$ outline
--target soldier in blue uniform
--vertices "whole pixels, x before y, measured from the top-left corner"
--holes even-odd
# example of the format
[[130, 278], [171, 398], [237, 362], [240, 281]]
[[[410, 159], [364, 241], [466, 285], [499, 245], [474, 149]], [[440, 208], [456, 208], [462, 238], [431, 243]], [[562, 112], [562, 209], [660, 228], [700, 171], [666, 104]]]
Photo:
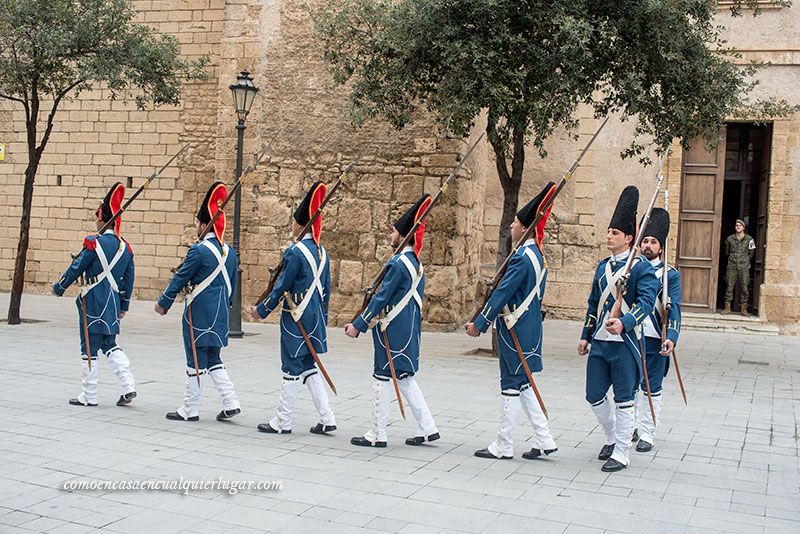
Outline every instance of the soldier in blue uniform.
[[[67, 288], [80, 277], [84, 277], [85, 282], [76, 301], [79, 319], [80, 348], [82, 357], [83, 375], [82, 382], [83, 390], [78, 397], [69, 400], [69, 404], [81, 406], [97, 406], [97, 389], [98, 377], [97, 356], [104, 355], [118, 379], [121, 387], [121, 395], [117, 402], [118, 406], [128, 405], [137, 396], [134, 377], [130, 370], [129, 359], [116, 342], [116, 336], [120, 331], [120, 321], [128, 311], [134, 285], [134, 258], [131, 248], [120, 236], [121, 218], [116, 218], [113, 229], [109, 229], [100, 235], [91, 235], [85, 238], [81, 252], [60, 279], [52, 287], [52, 293], [61, 297]], [[126, 188], [120, 183], [116, 183], [109, 191], [96, 213], [98, 231], [120, 210]], [[84, 331], [85, 327], [88, 332], [88, 351]]]
[[[635, 392], [643, 378], [640, 348], [641, 324], [652, 311], [659, 285], [653, 267], [639, 257], [631, 259], [630, 254], [636, 231], [636, 215], [639, 193], [633, 185], [623, 190], [608, 228], [606, 243], [611, 255], [599, 263], [594, 276], [584, 325], [577, 349], [579, 355], [588, 355], [586, 377], [586, 398], [605, 433], [606, 441], [597, 458], [605, 461], [602, 470], [608, 472], [623, 470], [629, 463], [628, 450], [630, 446], [634, 422]], [[610, 315], [617, 293], [617, 282], [624, 274], [626, 261], [633, 261], [621, 307], [621, 316], [617, 318]], [[606, 395], [613, 384], [615, 406]]]
[[[377, 319], [372, 331], [374, 355], [371, 428], [363, 436], [353, 437], [351, 443], [358, 446], [387, 447], [387, 422], [393, 387], [385, 343], [387, 339], [400, 391], [414, 414], [418, 427], [415, 436], [406, 439], [405, 444], [415, 446], [440, 439], [439, 432], [415, 377], [419, 369], [422, 300], [424, 293], [425, 275], [419, 256], [423, 243], [425, 221], [419, 226], [406, 248], [389, 260], [381, 287], [362, 314], [351, 324], [345, 325], [345, 332], [350, 337], [356, 337], [359, 332], [366, 332], [372, 319]], [[420, 218], [431, 201], [431, 197], [425, 194], [404, 214], [395, 222], [391, 238], [392, 247], [397, 248]]]
[[[327, 352], [327, 325], [330, 294], [330, 264], [326, 249], [320, 243], [322, 224], [322, 213], [315, 219], [310, 231], [285, 251], [283, 257], [283, 267], [273, 289], [265, 300], [250, 309], [251, 316], [257, 321], [266, 318], [283, 302], [280, 319], [281, 345], [281, 360], [283, 377], [279, 403], [276, 415], [269, 422], [258, 425], [258, 430], [267, 433], [291, 433], [293, 411], [303, 384], [307, 386], [314, 405], [319, 415], [319, 421], [309, 432], [317, 434], [325, 434], [336, 430], [335, 416], [331, 408], [323, 379], [297, 325], [297, 320], [302, 324], [318, 356]], [[292, 234], [297, 238], [319, 208], [326, 195], [327, 187], [322, 181], [316, 181], [293, 214]]]
[[[184, 399], [182, 404], [176, 411], [165, 414], [167, 419], [181, 421], [198, 421], [201, 394], [207, 376], [211, 377], [222, 401], [222, 409], [216, 417], [218, 421], [225, 421], [242, 412], [234, 386], [220, 357], [221, 348], [228, 345], [229, 313], [233, 291], [237, 282], [238, 259], [235, 252], [224, 240], [225, 214], [221, 213], [208, 233], [200, 235], [203, 228], [210, 222], [227, 196], [227, 189], [222, 182], [215, 182], [208, 191], [196, 217], [195, 223], [199, 241], [190, 247], [184, 260], [155, 305], [155, 312], [165, 316], [181, 291], [188, 287], [190, 291], [186, 299], [182, 319], [182, 328], [186, 362], [186, 373]], [[196, 351], [197, 367], [194, 356]]]
[[[658, 298], [653, 311], [645, 320], [643, 324], [646, 365], [656, 420], [654, 423], [646, 393], [646, 387], [643, 380], [641, 387], [643, 394], [638, 397], [638, 413], [640, 417], [640, 432], [634, 432], [634, 441], [638, 441], [635, 449], [639, 452], [649, 452], [654, 444], [656, 424], [660, 419], [662, 404], [662, 384], [669, 368], [669, 357], [677, 342], [680, 331], [681, 315], [681, 293], [680, 274], [677, 269], [669, 265], [667, 295], [664, 294], [664, 264], [661, 258], [668, 235], [670, 222], [669, 213], [661, 208], [654, 208], [642, 242], [642, 253], [655, 270], [655, 275], [659, 282]], [[664, 296], [670, 303], [667, 321], [666, 338], [662, 341], [663, 315], [665, 307]]]
[[[474, 452], [477, 457], [495, 459], [513, 459], [513, 435], [520, 409], [524, 410], [534, 428], [535, 436], [532, 449], [521, 456], [526, 459], [534, 459], [557, 452], [557, 445], [551, 434], [546, 417], [533, 392], [510, 332], [513, 328], [531, 372], [540, 372], [542, 368], [542, 340], [543, 336], [541, 303], [544, 296], [547, 275], [545, 262], [541, 249], [545, 226], [552, 205], [537, 224], [533, 234], [514, 254], [501, 281], [484, 308], [473, 323], [467, 323], [465, 327], [468, 335], [475, 337], [486, 332], [493, 323], [497, 329], [499, 352], [501, 403], [500, 421], [496, 439], [487, 447]], [[556, 188], [555, 183], [549, 182], [541, 192], [518, 212], [511, 226], [511, 241], [516, 243], [530, 226]]]

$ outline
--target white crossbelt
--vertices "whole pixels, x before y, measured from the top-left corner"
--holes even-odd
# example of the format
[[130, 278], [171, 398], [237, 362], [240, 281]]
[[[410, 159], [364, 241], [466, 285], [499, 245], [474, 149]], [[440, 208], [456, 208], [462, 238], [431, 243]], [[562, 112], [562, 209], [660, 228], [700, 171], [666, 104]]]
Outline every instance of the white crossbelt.
[[[601, 293], [597, 310], [600, 314], [605, 307], [606, 302], [611, 295], [611, 291], [616, 291], [617, 287], [617, 282], [621, 279], [625, 272], [625, 268], [620, 268], [615, 274], [612, 270], [610, 261], [606, 263], [605, 270], [605, 277], [607, 284]], [[623, 297], [621, 304], [621, 312], [624, 314], [631, 310]], [[633, 259], [628, 261], [637, 261], [638, 257]]]
[[97, 276], [97, 280], [93, 283], [82, 287], [80, 293], [82, 297], [87, 295], [90, 291], [105, 279], [109, 281], [112, 291], [118, 294], [119, 288], [112, 274], [113, 267], [117, 264], [124, 254], [125, 246], [125, 242], [120, 238], [119, 247], [111, 262], [109, 263], [100, 243], [96, 243], [95, 251], [102, 266], [102, 272]]
[[308, 248], [300, 241], [295, 245], [305, 258], [312, 272], [313, 278], [312, 282], [299, 305], [291, 308], [290, 311], [295, 321], [300, 321], [305, 310], [310, 303], [315, 289], [324, 301], [324, 289], [322, 285], [321, 279], [327, 259], [327, 254], [324, 248], [320, 246], [321, 255], [319, 266], [315, 263], [313, 256]]
[[506, 326], [509, 330], [514, 327], [524, 313], [528, 310], [533, 299], [537, 297], [541, 299], [541, 285], [544, 281], [546, 269], [543, 269], [537, 257], [530, 248], [525, 248], [524, 253], [528, 258], [533, 266], [535, 274], [535, 283], [534, 287], [521, 304], [512, 312], [506, 304], [501, 315], [504, 321]]
[[421, 311], [422, 307], [422, 299], [418, 291], [418, 285], [423, 273], [423, 268], [421, 264], [418, 271], [414, 266], [410, 260], [402, 253], [399, 258], [408, 271], [411, 278], [411, 284], [409, 289], [395, 306], [384, 318], [379, 321], [382, 330], [386, 330], [391, 322], [399, 315], [410, 302], [412, 298], [416, 301]]
[[188, 305], [215, 280], [218, 275], [222, 274], [229, 296], [232, 294], [232, 288], [225, 264], [225, 258], [227, 258], [229, 248], [227, 244], [223, 244], [223, 251], [221, 255], [218, 249], [209, 241], [205, 240], [201, 243], [211, 251], [218, 261], [218, 264], [214, 271], [198, 284], [194, 288], [188, 296], [185, 303]]
[[[600, 340], [609, 341], [622, 341], [622, 336], [610, 334], [605, 328], [604, 325], [608, 318], [608, 313], [603, 311], [605, 307], [606, 302], [611, 295], [612, 291], [616, 291], [617, 282], [621, 279], [625, 271], [624, 267], [615, 272], [612, 271], [611, 262], [606, 263], [604, 276], [607, 284], [601, 293], [597, 310], [599, 318], [597, 331], [595, 338]], [[629, 312], [630, 308], [624, 298], [622, 298], [620, 309], [622, 315]], [[641, 338], [641, 332], [639, 328], [635, 329], [637, 338]], [[628, 261], [636, 261], [636, 258], [631, 260], [629, 256]]]
[[[651, 316], [647, 316], [643, 322], [644, 335], [647, 337], [656, 338], [661, 338], [661, 334], [658, 330]], [[654, 312], [663, 322], [664, 299], [666, 296], [663, 291], [660, 291], [655, 306]], [[663, 276], [664, 267], [663, 266], [656, 271], [655, 275], [659, 282], [663, 282], [662, 276]]]

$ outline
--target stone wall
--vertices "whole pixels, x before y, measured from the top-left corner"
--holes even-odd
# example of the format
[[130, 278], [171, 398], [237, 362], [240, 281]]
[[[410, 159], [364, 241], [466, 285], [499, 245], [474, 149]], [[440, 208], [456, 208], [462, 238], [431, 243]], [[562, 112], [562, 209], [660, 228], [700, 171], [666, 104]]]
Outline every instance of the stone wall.
[[[445, 138], [425, 116], [400, 133], [376, 122], [354, 132], [342, 113], [346, 92], [334, 85], [314, 39], [304, 0], [171, 0], [135, 2], [140, 21], [176, 36], [186, 57], [210, 56], [209, 80], [185, 84], [181, 106], [140, 111], [131, 104], [110, 101], [102, 88], [65, 104], [36, 182], [26, 291], [41, 292], [62, 272], [85, 233], [93, 228], [93, 210], [113, 181], [130, 179], [135, 188], [186, 141], [194, 144], [188, 155], [147, 190], [125, 217], [124, 232], [137, 254], [137, 299], [156, 299], [192, 239], [192, 218], [209, 184], [216, 178], [233, 184], [236, 139], [235, 118], [228, 88], [240, 70], [249, 70], [260, 88], [245, 133], [245, 165], [263, 147], [270, 145], [268, 161], [243, 183], [241, 241], [245, 307], [254, 300], [266, 284], [268, 267], [277, 263], [281, 248], [290, 243], [289, 216], [314, 179], [334, 180], [341, 169], [374, 141], [364, 160], [326, 212], [323, 241], [331, 253], [333, 278], [332, 325], [347, 322], [359, 305], [361, 288], [371, 280], [389, 253], [387, 236], [392, 220], [424, 192], [434, 193], [469, 142]], [[633, 124], [612, 119], [556, 202], [545, 245], [549, 271], [546, 305], [555, 317], [582, 317], [595, 262], [604, 255], [604, 232], [620, 190], [630, 182], [641, 187], [643, 205], [652, 188], [654, 170], [618, 157], [630, 138]], [[425, 309], [427, 328], [456, 329], [471, 313], [480, 279], [494, 271], [502, 196], [490, 147], [484, 141], [432, 216], [422, 259], [428, 274]], [[791, 329], [800, 319], [800, 181], [793, 162], [799, 159], [797, 116], [774, 124], [766, 278], [762, 288], [764, 317]], [[794, 98], [800, 53], [790, 45], [800, 39], [800, 8], [767, 10], [760, 18], [722, 19], [730, 28], [731, 43], [744, 51], [745, 59], [772, 61], [761, 73], [757, 95]], [[0, 101], [0, 142], [6, 143], [7, 161], [0, 163], [0, 216], [0, 290], [9, 290], [18, 237], [22, 182], [26, 159], [23, 113], [7, 101]], [[528, 150], [520, 203], [531, 197], [549, 180], [559, 179], [599, 124], [584, 109], [577, 141], [560, 132], [545, 145], [550, 156], [542, 161], [534, 149]], [[666, 165], [676, 214], [682, 153], [676, 149]], [[232, 208], [227, 240], [232, 241]], [[480, 119], [471, 140], [483, 126]]]
[[[346, 92], [335, 86], [321, 55], [304, 2], [249, 2], [227, 5], [225, 35], [221, 50], [224, 78], [232, 80], [239, 69], [249, 68], [261, 89], [248, 121], [247, 154], [270, 145], [270, 162], [247, 179], [243, 188], [241, 261], [245, 276], [243, 291], [245, 305], [252, 302], [265, 287], [269, 276], [267, 268], [277, 264], [283, 247], [291, 241], [289, 226], [291, 214], [314, 180], [322, 179], [331, 184], [347, 164], [366, 151], [364, 158], [326, 210], [322, 242], [330, 253], [332, 273], [331, 324], [342, 325], [350, 320], [361, 302], [362, 291], [392, 253], [388, 241], [392, 222], [425, 192], [435, 194], [466, 148], [465, 141], [442, 138], [429, 120], [421, 117], [401, 133], [374, 122], [355, 132], [342, 114]], [[425, 319], [430, 328], [449, 329], [460, 322], [462, 310], [473, 299], [480, 241], [474, 238], [483, 177], [474, 175], [468, 164], [430, 218], [422, 260], [427, 272]], [[232, 112], [227, 97], [220, 101], [220, 154], [233, 154], [235, 145], [229, 117]], [[217, 172], [231, 175], [235, 164], [232, 158], [217, 158]]]
[[[138, 21], [148, 23], [159, 31], [175, 35], [181, 44], [182, 54], [189, 59], [209, 55], [212, 64], [209, 70], [213, 82], [196, 82], [185, 84], [181, 106], [140, 111], [131, 103], [110, 100], [108, 90], [102, 89], [84, 93], [78, 98], [63, 102], [39, 170], [34, 191], [30, 244], [26, 274], [26, 290], [41, 292], [68, 266], [70, 254], [79, 251], [83, 235], [94, 229], [94, 211], [110, 186], [117, 181], [137, 187], [187, 141], [196, 145], [179, 164], [168, 169], [136, 202], [124, 218], [124, 232], [136, 255], [138, 297], [154, 298], [176, 263], [185, 227], [190, 224], [197, 196], [194, 192], [213, 168], [216, 124], [214, 120], [217, 54], [223, 22], [221, 3], [204, 0], [170, 0], [157, 2], [143, 1], [134, 3]], [[0, 164], [0, 185], [4, 193], [0, 199], [0, 211], [3, 221], [0, 232], [0, 289], [9, 291], [19, 233], [24, 171], [27, 164], [24, 112], [15, 104], [0, 99], [0, 142], [6, 143], [7, 159]]]
[[[606, 228], [620, 191], [627, 184], [638, 185], [641, 194], [640, 207], [644, 207], [652, 192], [654, 169], [641, 167], [636, 160], [621, 160], [619, 155], [631, 139], [632, 125], [612, 117], [574, 177], [559, 197], [549, 223], [544, 249], [549, 268], [545, 307], [557, 317], [579, 318], [583, 316], [594, 268], [598, 259], [607, 255], [604, 243]], [[800, 161], [799, 142], [800, 118], [796, 115], [785, 120], [774, 120], [765, 274], [760, 311], [763, 319], [780, 324], [785, 332], [798, 333], [800, 320], [800, 212], [800, 174], [793, 162]], [[761, 16], [754, 18], [748, 14], [739, 18], [732, 18], [723, 10], [718, 19], [727, 26], [730, 44], [743, 52], [742, 62], [755, 61], [768, 62], [757, 75], [760, 82], [754, 93], [755, 98], [778, 97], [797, 103], [795, 88], [800, 65], [800, 51], [790, 45], [800, 40], [800, 10], [796, 7], [786, 9], [767, 5]], [[582, 121], [579, 141], [574, 141], [561, 132], [545, 144], [549, 156], [543, 161], [531, 147], [526, 153], [526, 165], [520, 197], [521, 204], [534, 196], [548, 180], [558, 181], [596, 126], [596, 121]], [[496, 175], [487, 179], [487, 202], [483, 217], [485, 238], [482, 254], [483, 272], [493, 272], [497, 247], [498, 223], [501, 215], [502, 193]], [[670, 213], [678, 213], [680, 195], [682, 151], [677, 142], [665, 166], [666, 182], [670, 190]], [[672, 262], [676, 249], [678, 220], [673, 220], [670, 239]]]

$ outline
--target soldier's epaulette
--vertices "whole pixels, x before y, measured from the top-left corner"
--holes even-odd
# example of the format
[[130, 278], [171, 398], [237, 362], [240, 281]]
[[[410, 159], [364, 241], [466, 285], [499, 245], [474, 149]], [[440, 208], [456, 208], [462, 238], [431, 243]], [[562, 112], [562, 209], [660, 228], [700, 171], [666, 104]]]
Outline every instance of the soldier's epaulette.
[[90, 235], [85, 238], [83, 243], [83, 247], [88, 250], [95, 250], [97, 245], [97, 236], [93, 235]]

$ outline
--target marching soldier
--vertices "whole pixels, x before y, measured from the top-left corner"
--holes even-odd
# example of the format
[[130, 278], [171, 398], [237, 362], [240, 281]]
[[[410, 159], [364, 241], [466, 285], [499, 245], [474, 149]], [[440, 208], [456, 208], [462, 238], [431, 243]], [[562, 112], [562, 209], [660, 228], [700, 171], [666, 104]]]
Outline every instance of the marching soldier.
[[[609, 473], [626, 468], [629, 462], [628, 450], [630, 446], [634, 422], [635, 391], [643, 378], [640, 347], [640, 325], [652, 311], [658, 287], [653, 267], [639, 257], [631, 259], [630, 254], [636, 231], [636, 215], [639, 193], [633, 185], [623, 190], [609, 225], [606, 242], [611, 255], [599, 263], [594, 276], [585, 322], [577, 350], [579, 355], [588, 355], [586, 377], [586, 398], [606, 434], [606, 441], [597, 458], [605, 461], [602, 470]], [[625, 265], [627, 261], [635, 261], [630, 270], [619, 318], [612, 317], [610, 313], [617, 296], [617, 283], [626, 272]], [[613, 384], [615, 406], [606, 395]]]
[[[656, 424], [660, 419], [662, 403], [662, 384], [669, 367], [669, 356], [677, 342], [680, 330], [681, 314], [680, 310], [681, 296], [680, 273], [670, 264], [667, 278], [668, 282], [667, 295], [669, 306], [660, 297], [656, 302], [653, 312], [646, 317], [643, 324], [644, 342], [647, 371], [656, 421], [654, 421], [650, 410], [644, 380], [641, 385], [643, 393], [639, 398], [638, 409], [641, 432], [634, 432], [634, 442], [638, 440], [636, 452], [649, 452], [654, 444]], [[665, 265], [660, 258], [668, 236], [670, 220], [668, 211], [654, 207], [642, 241], [642, 253], [655, 270], [655, 275], [659, 283], [659, 295], [664, 297], [663, 277]], [[663, 317], [664, 310], [669, 309], [666, 326]], [[662, 344], [662, 335], [665, 330], [666, 334]]]
[[[440, 439], [439, 432], [415, 377], [419, 369], [422, 300], [424, 292], [425, 275], [419, 256], [423, 243], [425, 228], [424, 221], [415, 232], [408, 246], [389, 260], [382, 286], [368, 306], [354, 322], [345, 326], [345, 332], [350, 337], [355, 337], [361, 332], [366, 332], [372, 319], [379, 318], [372, 329], [374, 350], [371, 429], [362, 436], [352, 437], [351, 444], [359, 446], [387, 447], [387, 422], [392, 393], [392, 376], [387, 355], [387, 341], [400, 392], [410, 406], [418, 425], [416, 435], [406, 439], [405, 444], [415, 446]], [[391, 246], [397, 248], [420, 218], [431, 201], [430, 195], [425, 194], [405, 213], [395, 222], [391, 236]]]
[[756, 246], [752, 237], [745, 233], [746, 226], [743, 220], [737, 218], [735, 226], [735, 233], [727, 237], [725, 241], [725, 250], [727, 261], [726, 277], [727, 283], [725, 295], [725, 306], [722, 314], [731, 314], [731, 304], [733, 300], [735, 286], [738, 279], [740, 289], [741, 315], [748, 316], [749, 284], [750, 265], [755, 253]]
[[[309, 432], [316, 434], [325, 434], [336, 430], [336, 422], [323, 381], [314, 359], [305, 342], [304, 335], [308, 337], [317, 354], [327, 352], [327, 325], [330, 294], [330, 264], [326, 249], [320, 243], [323, 217], [319, 214], [312, 225], [310, 231], [285, 251], [283, 257], [283, 268], [273, 289], [264, 301], [250, 308], [251, 315], [255, 321], [267, 318], [283, 300], [280, 319], [281, 343], [281, 358], [283, 378], [278, 409], [276, 414], [269, 422], [258, 425], [258, 430], [267, 433], [289, 434], [292, 430], [292, 414], [303, 383], [307, 386], [320, 420]], [[316, 181], [293, 214], [292, 234], [297, 237], [317, 211], [325, 197], [327, 189], [323, 182]]]
[[221, 182], [215, 182], [208, 191], [195, 219], [196, 227], [199, 241], [190, 247], [185, 258], [155, 306], [155, 312], [165, 316], [180, 292], [187, 287], [191, 289], [185, 301], [182, 326], [186, 363], [185, 393], [182, 405], [174, 412], [166, 413], [166, 419], [180, 421], [198, 421], [201, 394], [207, 376], [211, 377], [222, 400], [222, 409], [216, 417], [217, 421], [225, 421], [240, 413], [240, 405], [234, 386], [220, 357], [221, 348], [228, 345], [229, 321], [229, 309], [237, 278], [238, 260], [235, 252], [223, 239], [226, 223], [225, 213], [220, 213], [209, 232], [204, 235], [200, 235], [205, 227], [212, 219], [227, 196], [227, 187]]
[[[122, 406], [130, 404], [136, 396], [134, 376], [131, 372], [129, 359], [116, 342], [116, 336], [120, 331], [120, 320], [127, 314], [134, 285], [134, 260], [131, 248], [120, 235], [121, 221], [119, 217], [114, 221], [114, 227], [99, 235], [88, 235], [83, 242], [83, 249], [58, 282], [53, 284], [52, 291], [56, 296], [62, 296], [68, 287], [81, 276], [86, 278], [76, 302], [79, 316], [79, 331], [83, 373], [82, 383], [83, 390], [78, 397], [69, 400], [69, 404], [79, 406], [97, 406], [97, 388], [98, 378], [97, 355], [104, 355], [120, 383], [121, 394], [116, 404]], [[125, 191], [124, 186], [118, 182], [110, 189], [96, 213], [98, 231], [120, 210]]]
[[[474, 452], [477, 457], [495, 459], [513, 459], [513, 435], [520, 409], [524, 410], [532, 425], [536, 435], [533, 448], [521, 456], [526, 459], [534, 459], [557, 452], [557, 445], [551, 434], [546, 416], [536, 398], [529, 382], [510, 332], [511, 327], [517, 335], [521, 350], [532, 372], [540, 372], [542, 368], [542, 340], [543, 336], [541, 303], [544, 296], [547, 272], [541, 248], [545, 227], [552, 205], [539, 221], [532, 236], [515, 252], [499, 285], [474, 323], [467, 323], [465, 327], [468, 335], [476, 337], [487, 331], [490, 325], [495, 324], [497, 329], [499, 352], [501, 403], [500, 423], [496, 439], [487, 447]], [[521, 238], [543, 207], [555, 184], [550, 181], [539, 194], [519, 211], [511, 226], [511, 240], [515, 243]]]

